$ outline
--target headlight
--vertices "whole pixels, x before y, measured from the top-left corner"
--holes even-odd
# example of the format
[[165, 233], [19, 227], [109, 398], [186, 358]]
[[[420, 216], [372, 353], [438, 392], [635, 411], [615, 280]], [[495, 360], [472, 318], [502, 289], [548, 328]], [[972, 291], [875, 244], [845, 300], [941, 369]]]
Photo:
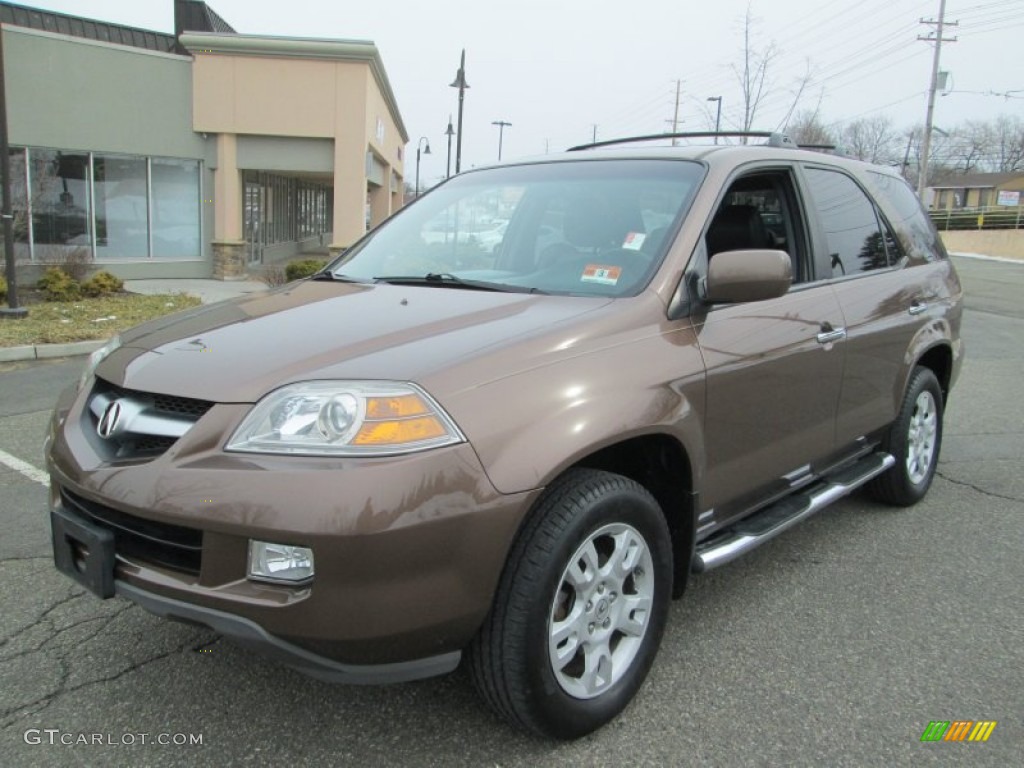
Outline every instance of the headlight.
[[450, 418], [423, 390], [411, 383], [371, 381], [310, 381], [286, 386], [267, 395], [250, 412], [225, 446], [227, 451], [330, 456], [390, 455], [417, 451], [462, 442], [464, 438]]
[[82, 389], [93, 375], [100, 362], [121, 346], [120, 337], [115, 335], [108, 343], [91, 353], [79, 380], [78, 389]]

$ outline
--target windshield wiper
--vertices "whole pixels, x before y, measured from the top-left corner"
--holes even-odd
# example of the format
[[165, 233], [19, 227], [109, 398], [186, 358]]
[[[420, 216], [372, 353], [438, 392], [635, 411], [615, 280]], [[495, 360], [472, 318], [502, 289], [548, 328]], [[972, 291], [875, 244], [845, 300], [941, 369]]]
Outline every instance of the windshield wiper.
[[427, 273], [423, 275], [395, 276], [378, 276], [373, 279], [378, 282], [400, 285], [415, 285], [462, 288], [500, 292], [537, 293], [541, 294], [546, 292], [539, 289], [502, 283], [465, 279], [446, 272], [444, 273]]
[[342, 274], [338, 274], [327, 271], [314, 274], [310, 279], [316, 281], [334, 281], [356, 283], [368, 283], [373, 281], [363, 278], [356, 278]]

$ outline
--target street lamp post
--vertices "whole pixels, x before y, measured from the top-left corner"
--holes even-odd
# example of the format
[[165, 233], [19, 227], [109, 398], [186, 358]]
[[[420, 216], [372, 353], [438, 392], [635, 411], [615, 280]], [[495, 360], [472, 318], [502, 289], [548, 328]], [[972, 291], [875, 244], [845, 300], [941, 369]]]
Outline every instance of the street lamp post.
[[425, 141], [426, 143], [426, 147], [422, 154], [431, 154], [430, 146], [427, 137], [420, 137], [417, 145], [416, 162], [416, 174], [415, 185], [416, 197], [418, 198], [420, 194], [420, 171], [421, 149]]
[[450, 177], [451, 163], [451, 150], [452, 138], [455, 133], [452, 124], [452, 119], [450, 114], [448, 125], [445, 134], [447, 137], [447, 149], [446, 172], [446, 179]]
[[[721, 107], [722, 103], [722, 96], [716, 96], [714, 97], [708, 97], [706, 101], [713, 101], [717, 102], [717, 107], [715, 127], [715, 133], [717, 134], [720, 130]], [[718, 144], [718, 136], [716, 135], [713, 143]]]
[[460, 173], [461, 165], [461, 152], [463, 133], [463, 113], [464, 91], [470, 87], [466, 81], [465, 74], [465, 49], [462, 49], [460, 64], [455, 80], [450, 85], [450, 87], [458, 88], [459, 93], [458, 114], [457, 142], [456, 155], [456, 174]]
[[513, 125], [509, 122], [501, 120], [497, 121], [492, 121], [492, 124], [499, 127], [498, 161], [501, 162], [502, 154], [503, 132], [506, 127], [510, 127]]
[[10, 182], [10, 164], [8, 140], [8, 128], [2, 38], [0, 36], [0, 182], [2, 198], [2, 210], [0, 210], [0, 224], [2, 224], [2, 236], [0, 240], [3, 245], [5, 270], [7, 278], [7, 299], [8, 307], [0, 309], [0, 319], [24, 319], [27, 315], [27, 310], [19, 305], [17, 287], [16, 261], [14, 248], [13, 215]]

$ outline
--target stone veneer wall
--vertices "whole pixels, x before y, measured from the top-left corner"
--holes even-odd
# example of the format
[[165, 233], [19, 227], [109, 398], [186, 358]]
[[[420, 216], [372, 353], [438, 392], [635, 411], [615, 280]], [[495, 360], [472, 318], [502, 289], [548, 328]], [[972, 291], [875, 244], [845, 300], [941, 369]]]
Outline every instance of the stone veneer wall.
[[212, 245], [213, 255], [213, 278], [221, 280], [240, 280], [246, 278], [246, 243], [242, 241], [231, 242], [227, 241], [214, 241]]

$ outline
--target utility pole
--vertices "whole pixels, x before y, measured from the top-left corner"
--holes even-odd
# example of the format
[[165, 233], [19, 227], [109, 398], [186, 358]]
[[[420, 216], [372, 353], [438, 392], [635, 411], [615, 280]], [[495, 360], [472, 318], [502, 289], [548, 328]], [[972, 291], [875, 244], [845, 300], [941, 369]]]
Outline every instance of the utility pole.
[[595, 123], [592, 127], [592, 143], [596, 143], [597, 139], [597, 127], [598, 127]]
[[[681, 79], [676, 79], [676, 88], [674, 112], [672, 123], [672, 133], [674, 134], [678, 132], [678, 125], [679, 109], [681, 86]], [[677, 138], [672, 138], [672, 147], [677, 146]]]
[[499, 163], [501, 160], [502, 154], [503, 132], [506, 127], [511, 127], [512, 123], [502, 120], [492, 121], [492, 125], [499, 126], [499, 136], [498, 159]]
[[709, 102], [713, 101], [717, 102], [717, 108], [715, 126], [715, 133], [714, 144], [718, 144], [718, 134], [720, 131], [721, 107], [722, 103], [722, 96], [715, 96], [713, 97], [709, 97], [705, 100]]
[[[921, 143], [921, 157], [917, 191], [920, 199], [924, 201], [928, 178], [929, 157], [934, 114], [935, 98], [938, 86], [940, 58], [942, 42], [956, 42], [957, 38], [943, 38], [943, 32], [946, 25], [945, 18], [946, 0], [940, 0], [938, 21], [921, 19], [919, 23], [936, 26], [934, 35], [918, 36], [918, 41], [935, 42], [927, 107], [925, 128]], [[959, 22], [951, 22], [947, 26], [957, 26]]]
[[902, 166], [902, 176], [909, 181], [908, 173], [910, 153], [915, 136], [915, 132], [913, 129], [908, 132], [908, 139]]

